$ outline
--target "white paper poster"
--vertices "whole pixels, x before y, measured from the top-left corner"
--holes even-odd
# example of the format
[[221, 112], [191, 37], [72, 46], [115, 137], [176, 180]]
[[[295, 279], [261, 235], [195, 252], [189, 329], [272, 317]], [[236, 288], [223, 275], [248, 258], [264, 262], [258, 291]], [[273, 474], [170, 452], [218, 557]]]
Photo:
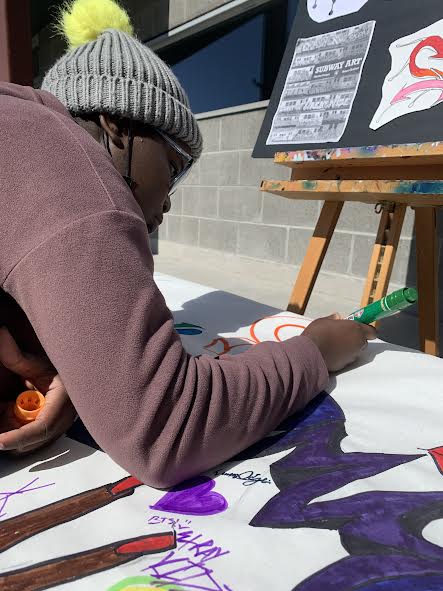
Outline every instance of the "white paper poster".
[[411, 113], [429, 109], [443, 101], [443, 19], [430, 26], [405, 37], [399, 39], [391, 44], [390, 49], [392, 64], [391, 70], [387, 76], [383, 86], [381, 103], [372, 120], [369, 128], [376, 130], [393, 120]]
[[359, 85], [363, 68], [371, 43], [376, 21], [370, 21], [360, 25], [309, 38], [301, 38], [297, 42], [294, 54], [267, 141], [267, 145], [280, 144], [321, 143], [339, 141], [345, 131]]
[[308, 13], [313, 20], [320, 23], [357, 12], [365, 5], [366, 5], [369, 0], [307, 0]]
[[[291, 417], [261, 441], [228, 462], [169, 491], [154, 490], [124, 472], [105, 454], [65, 438], [27, 458], [0, 457], [0, 591], [265, 591], [410, 591], [443, 589], [443, 450], [441, 377], [443, 373], [443, 360], [372, 340], [358, 364], [334, 377], [328, 388], [301, 413]], [[310, 320], [284, 311], [275, 315], [275, 310], [227, 293], [163, 275], [155, 278], [174, 316], [176, 327], [189, 351], [212, 355], [234, 355], [263, 341], [280, 341], [299, 334]]]

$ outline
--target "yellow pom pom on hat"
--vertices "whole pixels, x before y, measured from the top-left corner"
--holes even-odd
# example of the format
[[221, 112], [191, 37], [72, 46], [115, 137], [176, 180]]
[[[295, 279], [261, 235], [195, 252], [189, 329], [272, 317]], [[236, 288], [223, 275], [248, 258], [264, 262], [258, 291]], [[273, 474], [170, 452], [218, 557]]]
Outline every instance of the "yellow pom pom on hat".
[[134, 34], [133, 28], [128, 13], [113, 0], [78, 0], [72, 4], [67, 6], [61, 11], [57, 28], [61, 32], [68, 42], [71, 49], [97, 39], [100, 34], [107, 29], [114, 29], [122, 31], [130, 35]]
[[116, 0], [74, 0], [64, 6], [60, 15], [57, 27], [66, 39], [69, 49], [45, 75], [41, 88], [56, 96], [73, 115], [105, 113], [142, 122], [160, 129], [173, 138], [180, 139], [188, 146], [193, 157], [197, 160], [202, 150], [202, 137], [196, 120], [191, 111], [187, 95], [172, 71], [154, 52], [135, 37], [129, 16]]

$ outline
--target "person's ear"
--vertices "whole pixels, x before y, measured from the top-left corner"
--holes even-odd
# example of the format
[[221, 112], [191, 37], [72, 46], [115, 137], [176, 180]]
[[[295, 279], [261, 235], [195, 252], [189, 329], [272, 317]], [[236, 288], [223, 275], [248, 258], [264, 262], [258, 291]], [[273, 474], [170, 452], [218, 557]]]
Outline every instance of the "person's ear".
[[109, 114], [100, 114], [99, 117], [100, 125], [110, 139], [110, 140], [117, 148], [121, 149], [125, 149], [125, 143], [124, 138], [127, 137], [127, 132], [124, 128], [119, 126], [112, 118]]

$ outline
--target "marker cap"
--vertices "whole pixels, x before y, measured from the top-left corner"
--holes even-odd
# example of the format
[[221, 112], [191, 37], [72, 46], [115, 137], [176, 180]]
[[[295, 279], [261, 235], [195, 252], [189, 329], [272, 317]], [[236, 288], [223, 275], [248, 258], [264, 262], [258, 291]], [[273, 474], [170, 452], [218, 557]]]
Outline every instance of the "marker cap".
[[405, 288], [403, 294], [408, 303], [413, 304], [417, 302], [418, 300], [418, 294], [416, 289], [412, 288]]
[[45, 397], [39, 392], [35, 390], [28, 390], [21, 393], [16, 400], [13, 408], [15, 417], [22, 423], [25, 424], [34, 421], [45, 404]]

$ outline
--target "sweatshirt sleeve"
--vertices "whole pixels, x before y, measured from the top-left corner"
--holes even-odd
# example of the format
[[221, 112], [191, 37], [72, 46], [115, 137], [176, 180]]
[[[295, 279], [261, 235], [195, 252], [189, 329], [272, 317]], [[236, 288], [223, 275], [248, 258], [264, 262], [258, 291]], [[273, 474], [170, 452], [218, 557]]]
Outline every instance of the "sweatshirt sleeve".
[[263, 437], [289, 415], [303, 407], [326, 386], [328, 375], [322, 356], [310, 339], [300, 336], [281, 343], [263, 343], [240, 355], [215, 359], [205, 355], [195, 358], [186, 353], [174, 328], [173, 318], [153, 280], [152, 261], [146, 227], [140, 218], [130, 212], [106, 210], [80, 218], [49, 237], [20, 260], [8, 274], [3, 287], [23, 308], [49, 357], [61, 376], [78, 413], [97, 442], [118, 464], [147, 484], [161, 488], [170, 486], [217, 465]]

